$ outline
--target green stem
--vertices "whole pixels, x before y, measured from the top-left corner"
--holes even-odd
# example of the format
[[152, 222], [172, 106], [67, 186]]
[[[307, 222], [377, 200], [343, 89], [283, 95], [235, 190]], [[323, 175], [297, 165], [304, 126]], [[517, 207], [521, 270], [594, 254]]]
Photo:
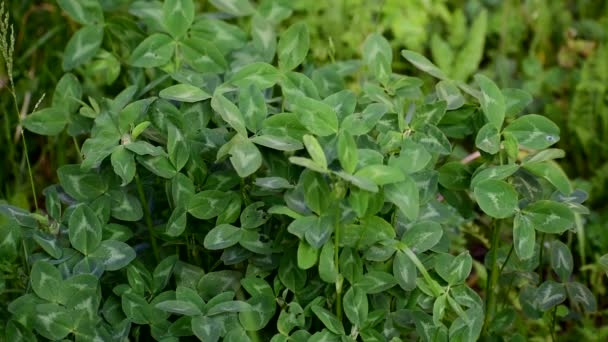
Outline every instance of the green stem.
[[491, 253], [490, 258], [491, 272], [486, 285], [486, 310], [483, 330], [484, 334], [487, 334], [489, 325], [496, 312], [496, 307], [497, 293], [496, 289], [500, 273], [500, 269], [498, 268], [497, 259], [500, 237], [500, 231], [501, 225], [499, 220], [496, 220], [493, 226], [491, 236]]
[[157, 243], [153, 233], [153, 224], [147, 201], [141, 181], [139, 176], [136, 172], [135, 177], [136, 183], [140, 199], [142, 203], [146, 223], [149, 233], [150, 240], [155, 258], [157, 262], [160, 262], [160, 255]]
[[552, 311], [552, 316], [551, 333], [552, 341], [554, 342], [558, 341], [557, 340], [555, 336], [555, 332], [556, 316], [557, 306], [555, 306]]
[[539, 258], [539, 268], [538, 273], [541, 280], [543, 277], [543, 257], [544, 245], [545, 235], [543, 232], [541, 235], [540, 245]]
[[409, 248], [405, 248], [401, 250], [409, 257], [409, 258], [415, 265], [425, 280], [431, 288], [435, 297], [439, 297], [444, 292], [442, 287], [432, 278], [420, 260], [414, 252]]
[[38, 211], [38, 206], [36, 192], [33, 174], [28, 154], [28, 150], [25, 136], [23, 130], [21, 130], [23, 148], [24, 150], [24, 155], [26, 162], [28, 170], [29, 177], [33, 198], [36, 211]]
[[339, 321], [342, 322], [342, 286], [343, 282], [340, 274], [339, 267], [339, 256], [340, 224], [341, 213], [339, 204], [341, 199], [340, 196], [336, 196], [337, 198], [335, 218], [334, 229], [334, 261], [338, 278], [336, 282], [336, 315]]
[[75, 136], [73, 136], [72, 139], [76, 150], [78, 155], [78, 159], [81, 163], [83, 161], [81, 151], [77, 140]]
[[[578, 245], [580, 260], [581, 268], [586, 264], [585, 239], [585, 228], [582, 222], [580, 214], [574, 214], [575, 218], [576, 235], [577, 237]], [[585, 273], [583, 271], [582, 275], [585, 277]]]

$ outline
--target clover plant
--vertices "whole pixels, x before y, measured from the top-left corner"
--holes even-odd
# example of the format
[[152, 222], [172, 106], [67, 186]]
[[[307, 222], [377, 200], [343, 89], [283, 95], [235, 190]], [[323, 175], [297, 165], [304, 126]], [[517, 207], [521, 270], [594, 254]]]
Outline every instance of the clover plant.
[[[447, 341], [475, 341], [481, 336], [511, 336], [518, 338], [513, 325], [518, 319], [556, 318], [556, 310], [576, 313], [595, 310], [595, 299], [588, 289], [572, 277], [573, 261], [568, 247], [558, 239], [585, 214], [584, 193], [574, 189], [555, 161], [564, 152], [550, 147], [560, 139], [558, 126], [539, 114], [522, 114], [532, 98], [518, 89], [499, 89], [492, 80], [478, 73], [472, 85], [450, 79], [426, 58], [408, 50], [394, 57], [388, 41], [381, 34], [371, 34], [362, 44], [362, 59], [316, 66], [306, 63], [310, 34], [301, 22], [280, 30], [280, 23], [292, 13], [286, 1], [264, 1], [256, 7], [246, 0], [210, 0], [211, 4], [226, 15], [199, 13], [200, 5], [191, 0], [130, 1], [127, 16], [118, 14], [108, 1], [58, 0], [67, 16], [83, 26], [69, 40], [62, 60], [66, 75], [59, 80], [51, 102], [24, 119], [27, 130], [47, 135], [68, 133], [81, 141], [82, 162], [57, 169], [59, 184], [45, 188], [45, 208], [32, 213], [3, 204], [0, 251], [4, 260], [24, 263], [25, 278], [17, 296], [7, 307], [6, 340], [35, 339], [94, 341], [150, 340], [173, 341], [193, 336], [203, 341]], [[485, 260], [457, 240], [474, 227], [490, 240]], [[428, 75], [421, 78], [392, 73], [391, 62], [400, 57]], [[93, 69], [110, 87], [84, 85]]]

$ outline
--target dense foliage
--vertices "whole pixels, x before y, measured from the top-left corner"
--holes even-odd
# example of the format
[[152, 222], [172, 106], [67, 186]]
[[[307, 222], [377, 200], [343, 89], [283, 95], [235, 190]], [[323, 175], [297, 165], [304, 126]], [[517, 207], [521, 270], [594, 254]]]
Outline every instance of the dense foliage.
[[[358, 47], [344, 56], [335, 53], [344, 49], [318, 43], [321, 25], [313, 23], [316, 11], [329, 12], [322, 4], [307, 7], [285, 1], [211, 0], [207, 6], [192, 0], [141, 1], [57, 0], [58, 8], [76, 29], [62, 53], [54, 87], [30, 112], [19, 108], [22, 93], [14, 83], [16, 56], [8, 16], [2, 11], [2, 51], [19, 134], [12, 138], [11, 119], [6, 118], [7, 141], [19, 141], [25, 159], [10, 172], [27, 175], [6, 204], [0, 205], [1, 306], [2, 334], [9, 340], [175, 340], [191, 337], [207, 341], [402, 341], [416, 339], [426, 341], [523, 340], [556, 336], [561, 328], [574, 336], [590, 336], [603, 317], [596, 298], [602, 282], [576, 269], [585, 265], [584, 223], [590, 211], [583, 205], [588, 193], [574, 186], [556, 161], [566, 154], [554, 145], [560, 142], [560, 127], [544, 115], [530, 113], [534, 98], [525, 90], [497, 86], [488, 73], [479, 73], [490, 14], [480, 8], [468, 27], [464, 10], [451, 11], [438, 1], [416, 18], [431, 21], [436, 14], [461, 26], [448, 37], [423, 30], [427, 22], [416, 23], [424, 38], [411, 36], [397, 56], [398, 30], [392, 27], [395, 42], [374, 31], [344, 37], [340, 44]], [[20, 127], [57, 142], [60, 149], [73, 142], [63, 160], [52, 162], [59, 184], [45, 185], [39, 200], [31, 164], [27, 144], [42, 137], [23, 132]], [[599, 79], [603, 61], [600, 48], [583, 66], [581, 85]], [[574, 129], [581, 149], [592, 152], [597, 142]], [[389, 0], [377, 20], [389, 20], [399, 2]], [[364, 15], [367, 1], [339, 5]], [[432, 62], [418, 52], [431, 35]], [[582, 246], [581, 265], [575, 265], [572, 245]], [[581, 109], [585, 90], [580, 86], [574, 105]], [[11, 144], [10, 161], [18, 160], [19, 145]], [[600, 155], [590, 165], [603, 163]]]

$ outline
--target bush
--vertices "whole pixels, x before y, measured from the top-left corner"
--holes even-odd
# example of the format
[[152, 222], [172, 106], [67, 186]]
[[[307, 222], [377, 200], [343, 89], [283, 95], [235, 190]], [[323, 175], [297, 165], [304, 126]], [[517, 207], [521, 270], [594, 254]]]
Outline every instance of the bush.
[[[559, 128], [547, 118], [534, 114], [520, 115], [532, 98], [518, 89], [500, 89], [488, 78], [478, 73], [475, 86], [451, 79], [422, 55], [404, 49], [402, 58], [439, 81], [432, 92], [424, 93], [422, 79], [392, 73], [393, 54], [388, 41], [379, 34], [369, 35], [362, 45], [363, 61], [336, 62], [318, 67], [305, 63], [310, 44], [307, 26], [296, 22], [275, 38], [276, 26], [292, 12], [278, 1], [265, 1], [256, 9], [246, 1], [210, 1], [221, 11], [236, 17], [251, 17], [251, 35], [232, 23], [207, 15], [196, 16], [193, 0], [131, 3], [128, 17], [119, 12], [104, 11], [99, 2], [62, 0], [58, 3], [71, 18], [83, 25], [68, 42], [62, 61], [66, 73], [57, 84], [51, 105], [28, 115], [23, 125], [34, 133], [85, 135], [81, 163], [58, 168], [59, 184], [45, 188], [45, 208], [32, 213], [7, 205], [0, 206], [5, 221], [0, 227], [2, 260], [22, 266], [27, 280], [3, 278], [16, 295], [4, 313], [6, 340], [33, 339], [119, 340], [139, 338], [169, 341], [193, 335], [204, 341], [403, 340], [418, 337], [424, 340], [472, 341], [482, 336], [554, 333], [556, 320], [568, 312], [596, 311], [594, 295], [574, 278], [571, 250], [555, 237], [574, 228], [578, 217], [586, 212], [583, 191], [575, 190], [554, 160], [564, 152], [550, 147], [559, 140]], [[464, 233], [491, 228], [485, 260], [476, 252], [478, 246], [459, 243]], [[515, 321], [546, 316], [542, 333], [512, 327]], [[500, 294], [517, 292], [520, 306], [498, 305]], [[91, 70], [105, 72], [93, 92], [81, 80], [91, 81]], [[93, 95], [106, 92], [103, 82], [120, 89], [112, 98]]]

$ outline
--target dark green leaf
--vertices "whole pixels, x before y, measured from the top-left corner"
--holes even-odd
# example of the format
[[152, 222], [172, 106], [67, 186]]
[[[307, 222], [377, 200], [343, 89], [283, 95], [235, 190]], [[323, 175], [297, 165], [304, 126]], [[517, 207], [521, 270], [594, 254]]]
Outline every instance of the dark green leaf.
[[90, 60], [97, 52], [103, 40], [103, 27], [96, 25], [87, 25], [77, 31], [69, 40], [65, 50], [63, 61], [63, 70], [70, 70]]

